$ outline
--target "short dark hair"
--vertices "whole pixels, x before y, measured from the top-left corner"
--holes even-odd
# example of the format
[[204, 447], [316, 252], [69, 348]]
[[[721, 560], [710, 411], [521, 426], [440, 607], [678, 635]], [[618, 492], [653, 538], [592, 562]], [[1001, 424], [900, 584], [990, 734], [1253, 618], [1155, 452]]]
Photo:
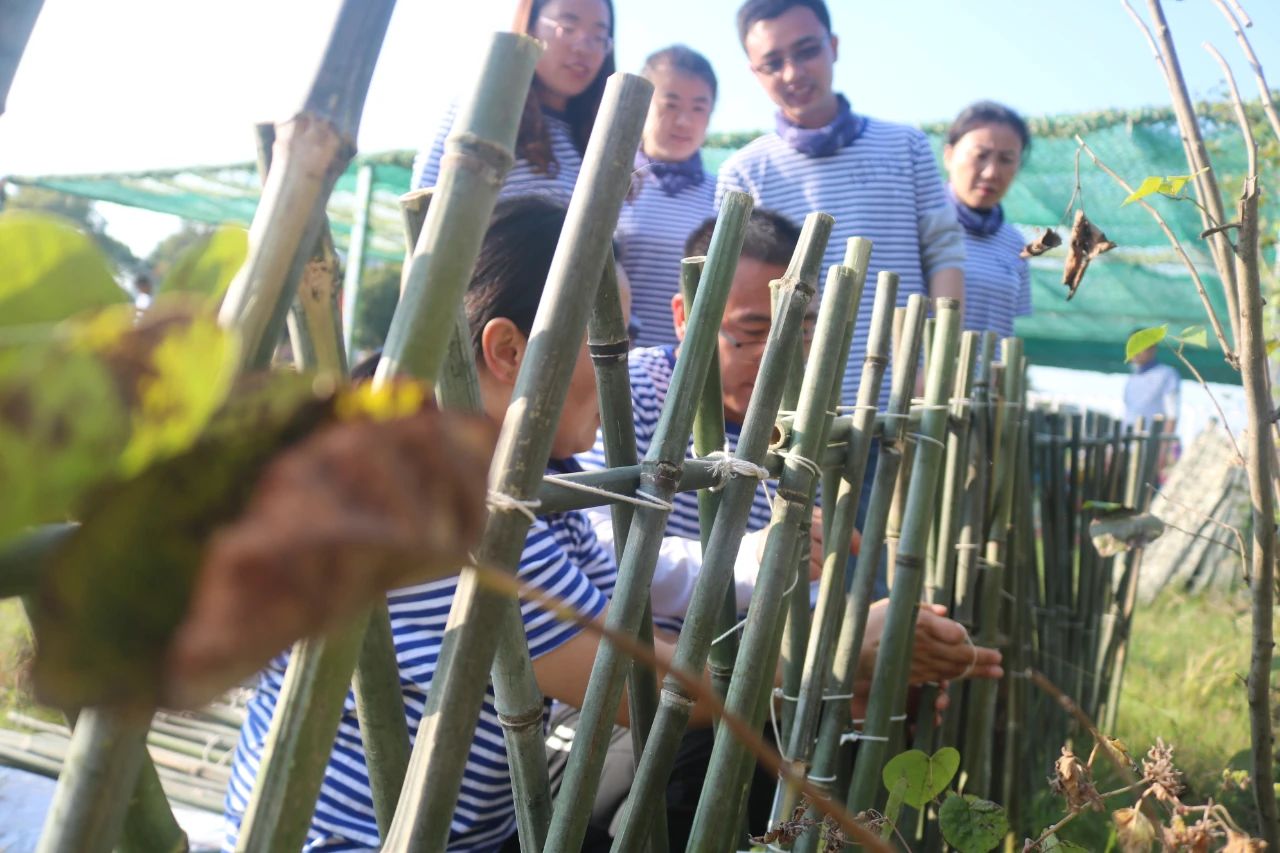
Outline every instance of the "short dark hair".
[[464, 306], [473, 346], [478, 358], [482, 357], [482, 333], [488, 321], [506, 317], [526, 336], [530, 334], [567, 212], [564, 206], [544, 196], [526, 195], [502, 201], [496, 207], [464, 298]]
[[1012, 109], [1000, 103], [988, 100], [983, 100], [971, 104], [963, 109], [953, 122], [947, 133], [947, 143], [954, 146], [965, 134], [978, 127], [989, 124], [1002, 124], [1012, 129], [1020, 137], [1022, 153], [1029, 151], [1031, 144], [1031, 137], [1027, 125], [1020, 115]]
[[710, 89], [713, 104], [717, 95], [717, 78], [709, 61], [701, 54], [684, 45], [676, 44], [650, 54], [646, 59], [640, 75], [650, 80], [653, 72], [665, 67], [677, 72], [699, 79], [707, 83]]
[[[771, 265], [787, 267], [796, 248], [800, 235], [800, 229], [790, 220], [777, 212], [762, 208], [755, 208], [749, 218], [744, 239], [741, 255]], [[717, 218], [712, 217], [703, 222], [689, 237], [685, 245], [685, 257], [707, 255]]]
[[831, 21], [829, 12], [823, 0], [746, 0], [738, 10], [737, 19], [740, 42], [745, 46], [746, 34], [757, 21], [775, 19], [794, 7], [810, 8], [829, 34], [831, 30]]

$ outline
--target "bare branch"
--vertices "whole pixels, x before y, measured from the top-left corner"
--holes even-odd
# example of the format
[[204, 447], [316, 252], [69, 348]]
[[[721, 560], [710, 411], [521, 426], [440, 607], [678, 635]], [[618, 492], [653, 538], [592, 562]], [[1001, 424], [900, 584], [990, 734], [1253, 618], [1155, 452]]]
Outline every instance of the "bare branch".
[[1206, 41], [1202, 45], [1219, 64], [1225, 76], [1241, 133], [1245, 140], [1246, 152], [1248, 160], [1248, 175], [1244, 192], [1249, 193], [1249, 183], [1256, 182], [1258, 173], [1257, 148], [1250, 123], [1233, 74], [1229, 65], [1213, 45]]
[[1249, 40], [1241, 27], [1241, 18], [1247, 28], [1253, 25], [1237, 2], [1232, 1], [1236, 11], [1233, 13], [1223, 0], [1212, 0], [1227, 19], [1233, 30], [1244, 54], [1254, 72], [1255, 80], [1259, 88], [1262, 106], [1276, 139], [1280, 143], [1280, 116], [1260, 63]]
[[[1210, 300], [1207, 291], [1198, 271], [1175, 234], [1158, 211], [1143, 199], [1139, 199], [1138, 203], [1152, 215], [1188, 271], [1194, 283], [1210, 322], [1212, 328], [1226, 360], [1235, 370], [1239, 371], [1239, 362], [1234, 350], [1227, 342], [1224, 329]], [[1133, 189], [1126, 181], [1098, 158], [1082, 137], [1076, 135], [1077, 144], [1091, 157], [1092, 161], [1127, 192], [1132, 193]]]
[[1241, 466], [1245, 466], [1245, 459], [1234, 435], [1227, 423], [1227, 419], [1217, 399], [1210, 389], [1200, 373], [1184, 355], [1181, 346], [1171, 347], [1178, 358], [1193, 375], [1210, 399], [1222, 420], [1223, 426], [1235, 452], [1237, 459]]

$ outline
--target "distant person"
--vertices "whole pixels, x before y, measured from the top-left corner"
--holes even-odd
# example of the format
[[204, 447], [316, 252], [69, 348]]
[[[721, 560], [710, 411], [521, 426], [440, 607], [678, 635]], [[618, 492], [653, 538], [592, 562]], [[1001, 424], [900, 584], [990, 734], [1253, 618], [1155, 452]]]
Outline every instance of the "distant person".
[[143, 272], [136, 275], [133, 282], [134, 304], [138, 314], [142, 314], [150, 308], [153, 302], [153, 283], [148, 273]]
[[1176, 369], [1157, 360], [1156, 346], [1152, 345], [1133, 356], [1131, 363], [1131, 374], [1126, 381], [1124, 389], [1125, 422], [1132, 425], [1141, 417], [1149, 424], [1155, 417], [1162, 416], [1166, 419], [1165, 432], [1173, 431], [1180, 412], [1180, 386], [1181, 378]]
[[715, 177], [705, 172], [701, 152], [717, 93], [717, 79], [709, 62], [700, 54], [683, 45], [670, 46], [648, 56], [641, 74], [655, 86], [636, 163], [637, 191], [624, 203], [617, 226], [618, 261], [628, 274], [632, 283], [633, 319], [639, 321], [635, 345], [645, 347], [675, 344], [677, 340], [671, 313], [671, 298], [678, 292], [684, 244], [696, 228], [714, 214]]
[[[897, 303], [904, 306], [910, 295], [964, 298], [964, 244], [962, 231], [942, 186], [932, 148], [921, 130], [855, 113], [848, 99], [832, 88], [839, 43], [823, 0], [747, 0], [737, 12], [738, 33], [756, 80], [778, 108], [774, 132], [760, 137], [730, 157], [718, 172], [717, 203], [731, 190], [748, 192], [759, 205], [778, 212], [798, 223], [815, 210], [833, 215], [835, 224], [824, 259], [824, 269], [843, 260], [848, 237], [870, 238], [874, 246], [842, 388], [844, 402], [852, 402], [863, 367], [878, 272], [888, 270], [900, 274]], [[887, 402], [891, 373], [885, 372], [881, 404]], [[859, 38], [874, 38], [874, 34], [859, 33]]]
[[[611, 0], [520, 0], [513, 29], [539, 39], [546, 47], [537, 63], [517, 135], [514, 163], [499, 194], [502, 198], [538, 192], [567, 205], [582, 166], [582, 159], [597, 115], [607, 78], [614, 72], [614, 14]], [[446, 141], [458, 116], [455, 103], [440, 122], [432, 142], [415, 159], [412, 183], [413, 188], [431, 187], [437, 183]]]
[[1023, 119], [1008, 107], [989, 101], [979, 101], [965, 108], [950, 126], [942, 159], [949, 175], [947, 191], [964, 234], [965, 255], [964, 278], [964, 330], [992, 331], [1002, 338], [1014, 335], [1014, 317], [1029, 315], [1032, 311], [1029, 265], [1021, 255], [1025, 240], [1016, 228], [1005, 220], [1001, 203], [1017, 174], [1030, 145], [1030, 133]]

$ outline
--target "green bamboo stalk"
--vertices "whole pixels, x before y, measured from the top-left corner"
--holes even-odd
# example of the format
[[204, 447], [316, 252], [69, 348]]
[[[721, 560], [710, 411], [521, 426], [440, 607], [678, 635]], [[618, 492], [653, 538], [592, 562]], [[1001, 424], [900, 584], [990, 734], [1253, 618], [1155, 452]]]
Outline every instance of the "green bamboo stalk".
[[[991, 482], [989, 523], [982, 566], [979, 629], [973, 642], [988, 646], [1001, 646], [1001, 618], [1005, 568], [1014, 491], [1018, 436], [1023, 398], [1024, 376], [1020, 339], [1009, 337], [1002, 340], [1002, 354], [1004, 362], [1002, 397], [999, 406], [996, 424], [996, 448]], [[992, 740], [999, 683], [993, 680], [982, 680], [971, 685], [964, 765], [968, 773], [966, 791], [982, 796], [991, 796]]]
[[130, 715], [105, 709], [89, 708], [80, 713], [49, 809], [36, 852], [44, 853], [109, 853], [121, 836], [127, 811], [136, 789], [145, 752], [145, 740], [149, 715]]
[[[542, 479], [560, 413], [587, 324], [588, 314], [610, 251], [611, 234], [627, 190], [652, 84], [634, 75], [616, 74], [608, 80], [597, 126], [588, 148], [535, 320], [490, 471], [490, 491], [497, 497], [476, 557], [476, 564], [516, 571], [531, 521], [510, 502], [529, 502]], [[514, 596], [482, 587], [474, 572], [463, 569], [451, 609], [450, 624], [456, 627], [446, 635], [396, 814], [384, 844], [387, 849], [444, 849], [486, 685], [476, 674], [489, 669], [498, 651], [501, 609], [518, 609]], [[409, 360], [421, 365], [433, 360], [422, 341], [413, 339], [409, 325], [393, 323], [391, 337], [400, 349], [380, 362], [378, 377], [393, 373]], [[418, 248], [442, 225], [438, 218], [450, 191], [448, 175], [442, 175]], [[411, 271], [403, 302], [422, 302]], [[455, 301], [435, 323], [445, 330], [454, 318]], [[528, 90], [522, 88], [510, 97], [513, 104]], [[417, 318], [420, 332], [428, 318]]]
[[[380, 762], [380, 757], [398, 754], [392, 742], [397, 724], [392, 709], [403, 719], [403, 701], [398, 692], [398, 675], [385, 604], [360, 615], [341, 631], [295, 647], [282, 689], [281, 698], [264, 751], [250, 804], [242, 823], [238, 850], [297, 850], [304, 841], [353, 672], [362, 652], [382, 666], [366, 665], [358, 694], [364, 698], [365, 721], [376, 719], [388, 724], [369, 727], [371, 785], [376, 793], [377, 812], [386, 819], [388, 796], [399, 785], [394, 762]], [[478, 159], [463, 152], [451, 159], [445, 173], [454, 174], [454, 196], [442, 190], [436, 214], [463, 206], [455, 215], [482, 235], [498, 191], [488, 180], [509, 168], [522, 102], [505, 88], [529, 80], [540, 48], [529, 40], [502, 34], [494, 39], [480, 78], [480, 92], [485, 94], [459, 124], [488, 159]], [[452, 316], [477, 255], [480, 237], [474, 238], [474, 252], [461, 258], [467, 245], [452, 244], [456, 254], [434, 253], [451, 260], [423, 273], [438, 273], [432, 281], [444, 281], [435, 300], [420, 297], [406, 308], [403, 302], [396, 316], [407, 310], [424, 309]], [[448, 337], [438, 336], [427, 349], [436, 351], [435, 368], [416, 375], [434, 381]], [[378, 685], [395, 687], [395, 702], [371, 703], [370, 694]], [[406, 373], [419, 365], [411, 359], [403, 357], [393, 340], [386, 347], [393, 363], [403, 363]], [[287, 162], [276, 156], [268, 184]], [[309, 702], [285, 703], [285, 697], [299, 694], [311, 697]], [[366, 644], [366, 627], [373, 623], [377, 631]], [[376, 716], [368, 712], [371, 707], [383, 709]]]
[[[844, 374], [847, 349], [840, 350], [863, 285], [848, 267], [842, 267], [829, 279], [818, 318], [818, 328], [797, 407], [795, 443], [774, 499], [773, 520], [765, 546], [765, 553], [743, 636], [739, 663], [731, 687], [726, 707], [744, 714], [752, 725], [761, 725], [771, 699], [772, 676], [776, 669], [786, 604], [797, 549], [808, 550], [808, 541], [799, 539], [802, 520], [810, 513], [819, 473], [808, 462], [825, 442], [834, 381]], [[691, 843], [695, 849], [713, 849], [725, 839], [736, 822], [750, 783], [752, 762], [739, 743], [723, 737], [716, 740], [707, 776], [716, 781], [716, 789], [704, 788], [695, 819]], [[807, 595], [807, 588], [797, 584], [789, 595]]]
[[251, 226], [248, 258], [227, 291], [218, 317], [222, 327], [236, 329], [241, 341], [241, 365], [246, 369], [259, 369], [269, 364], [295, 295], [296, 279], [290, 276], [290, 269], [301, 269], [324, 225], [324, 209], [335, 184], [353, 155], [368, 86], [394, 5], [394, 0], [346, 0], [341, 8], [322, 62], [300, 112], [277, 128], [274, 161]]
[[21, 59], [43, 4], [43, 0], [22, 0], [22, 2], [7, 3], [0, 11], [0, 116], [5, 112], [7, 97]]
[[[814, 619], [817, 629], [810, 634], [796, 706], [795, 718], [786, 753], [796, 773], [808, 773], [816, 748], [819, 724], [827, 701], [823, 694], [840, 695], [838, 680], [832, 676], [832, 662], [840, 636], [848, 559], [847, 548], [856, 522], [883, 377], [889, 363], [889, 339], [897, 288], [897, 278], [884, 276], [876, 289], [869, 333], [854, 414], [855, 424], [844, 465], [838, 469], [838, 488], [824, 492], [827, 502], [824, 520], [832, 520], [825, 534], [832, 548], [826, 548]], [[856, 247], [852, 239], [845, 260], [853, 260], [854, 277], [864, 279], [871, 248], [869, 241], [858, 240]], [[773, 812], [773, 821], [788, 818], [796, 806], [793, 788], [779, 784]], [[845, 708], [847, 700], [830, 700], [838, 707]], [[837, 377], [834, 391], [838, 394], [841, 377]]]
[[925, 392], [925, 409], [921, 423], [899, 545], [885, 626], [876, 663], [863, 730], [861, 746], [847, 802], [858, 811], [871, 807], [876, 800], [888, 737], [892, 734], [890, 720], [906, 687], [917, 610], [923, 581], [923, 558], [936, 497], [934, 489], [946, 449], [942, 443], [947, 417], [944, 404], [953, 386], [960, 327], [958, 300], [937, 299], [938, 324]]
[[[669, 505], [681, 472], [691, 433], [695, 409], [684, 401], [695, 399], [707, 376], [710, 357], [717, 345], [721, 320], [753, 202], [747, 194], [731, 193], [725, 197], [709, 248], [703, 278], [687, 324], [688, 330], [672, 377], [667, 400], [644, 461], [638, 494], [642, 492], [662, 503], [635, 510], [606, 624], [612, 630], [636, 636], [644, 613], [653, 571], [670, 511]], [[575, 804], [594, 801], [611, 728], [617, 712], [630, 659], [611, 643], [604, 642], [598, 651], [559, 795], [560, 803], [553, 818], [550, 837], [551, 849], [576, 849], [581, 846], [587, 819], [585, 810], [575, 809]], [[634, 795], [628, 813], [638, 814]]]
[[[906, 312], [894, 311], [892, 321], [899, 326], [899, 341], [894, 358], [890, 397], [887, 408], [888, 420], [882, 435], [877, 465], [864, 524], [861, 550], [856, 562], [852, 587], [844, 601], [845, 605], [837, 644], [832, 657], [827, 690], [831, 696], [852, 695], [877, 570], [885, 538], [892, 493], [897, 479], [907, 425], [907, 413], [914, 388], [926, 306], [923, 296], [909, 297]], [[849, 722], [848, 706], [837, 700], [823, 703], [809, 780], [816, 786], [829, 791], [835, 788], [841, 741]], [[882, 271], [878, 276], [877, 293], [888, 292], [887, 302], [893, 305], [898, 287], [898, 275]], [[818, 833], [808, 833], [798, 841], [796, 850], [811, 851], [817, 849]]]
[[[614, 262], [605, 264], [605, 273], [588, 326], [589, 349], [596, 375], [606, 464], [610, 467], [637, 464], [638, 458], [628, 364], [630, 342], [622, 307]], [[657, 711], [657, 674], [649, 667], [633, 666], [627, 683], [630, 730], [635, 764], [639, 762]], [[624, 552], [632, 518], [632, 505], [619, 501], [611, 506], [615, 545], [615, 557], [620, 561]], [[651, 814], [650, 853], [664, 853], [668, 848], [666, 814], [663, 808]], [[653, 623], [651, 605], [646, 604], [637, 639], [643, 648], [653, 650]], [[686, 290], [686, 305], [693, 305], [693, 290]], [[715, 389], [718, 414], [722, 417], [717, 380]], [[718, 378], [718, 370], [713, 359], [711, 373]], [[694, 266], [695, 280], [701, 269], [701, 262]], [[695, 434], [702, 416], [701, 411], [695, 419]], [[690, 267], [687, 263], [682, 266], [682, 273]]]
[[[759, 483], [755, 477], [734, 474], [723, 487], [720, 503], [704, 552], [704, 560], [674, 652], [672, 669], [698, 673], [705, 666], [716, 636], [724, 634], [715, 622], [733, 582], [733, 567]], [[659, 710], [632, 787], [631, 808], [614, 843], [614, 850], [639, 851], [649, 830], [644, 816], [663, 806], [663, 794], [679, 743], [684, 733], [695, 700], [677, 679], [669, 675], [664, 681]], [[792, 340], [800, 334], [808, 301], [789, 300], [770, 328], [757, 379], [732, 458], [740, 465], [761, 465], [781, 401]], [[818, 231], [830, 223], [816, 218], [807, 221], [796, 254], [809, 260], [803, 267], [813, 281], [826, 235]], [[695, 316], [688, 327], [690, 335], [718, 336], [719, 316], [712, 324]], [[712, 279], [715, 253], [710, 254], [697, 299], [701, 300]]]

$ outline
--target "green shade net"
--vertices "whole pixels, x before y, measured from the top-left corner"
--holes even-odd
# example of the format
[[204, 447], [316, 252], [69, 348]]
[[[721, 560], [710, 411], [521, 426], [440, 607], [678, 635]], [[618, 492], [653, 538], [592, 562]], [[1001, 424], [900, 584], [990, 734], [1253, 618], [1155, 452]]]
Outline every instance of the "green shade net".
[[[1082, 155], [1079, 167], [1080, 191], [1076, 202], [1119, 248], [1092, 262], [1074, 299], [1068, 302], [1062, 281], [1063, 248], [1032, 260], [1034, 314], [1016, 323], [1032, 364], [1114, 372], [1127, 371], [1123, 361], [1124, 342], [1133, 329], [1166, 323], [1175, 334], [1188, 326], [1208, 324], [1192, 281], [1152, 217], [1138, 203], [1122, 207], [1126, 192]], [[1080, 134], [1103, 161], [1135, 187], [1148, 175], [1180, 175], [1188, 172], [1175, 120], [1169, 109], [1106, 112], [1031, 120], [1033, 148], [1004, 203], [1006, 218], [1021, 227], [1029, 240], [1046, 227], [1056, 227], [1066, 242], [1072, 218], [1065, 212], [1077, 183], [1075, 134]], [[9, 181], [175, 215], [198, 222], [249, 224], [256, 206], [260, 187], [255, 165], [249, 162], [225, 166], [118, 174], [13, 178]], [[403, 235], [397, 197], [409, 189], [413, 151], [397, 151], [357, 157], [339, 181], [328, 208], [337, 245], [348, 245], [357, 207], [356, 174], [363, 165], [373, 169], [368, 258], [393, 262], [403, 258]], [[1245, 168], [1244, 149], [1227, 104], [1203, 104], [1198, 107], [1211, 156], [1229, 202]], [[1200, 239], [1201, 219], [1192, 201], [1150, 197], [1196, 263], [1224, 327], [1230, 332], [1222, 289]], [[1238, 383], [1238, 376], [1225, 362], [1211, 334], [1209, 349], [1186, 348], [1185, 354], [1207, 380]], [[726, 157], [757, 134], [722, 134], [711, 139], [703, 155], [708, 169], [715, 171]], [[1262, 222], [1277, 222], [1277, 202], [1264, 192]], [[924, 127], [940, 157], [946, 125]]]

